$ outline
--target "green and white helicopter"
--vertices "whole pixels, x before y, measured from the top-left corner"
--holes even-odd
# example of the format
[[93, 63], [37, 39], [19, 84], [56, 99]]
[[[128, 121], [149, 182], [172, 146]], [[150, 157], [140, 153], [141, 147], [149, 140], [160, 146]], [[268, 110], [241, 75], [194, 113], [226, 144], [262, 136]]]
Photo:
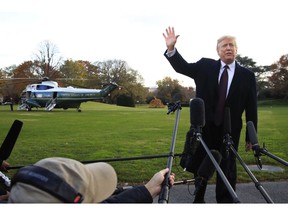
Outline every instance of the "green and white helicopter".
[[80, 106], [82, 102], [93, 101], [102, 101], [106, 97], [113, 91], [119, 87], [116, 83], [112, 82], [102, 89], [91, 89], [68, 87], [59, 87], [57, 81], [51, 81], [48, 79], [43, 79], [41, 83], [27, 85], [25, 89], [22, 91], [20, 105], [17, 110], [25, 110], [30, 111], [34, 108], [45, 108], [46, 111], [50, 111], [56, 108], [61, 108], [65, 109], [72, 108], [76, 108], [78, 112], [81, 112]]

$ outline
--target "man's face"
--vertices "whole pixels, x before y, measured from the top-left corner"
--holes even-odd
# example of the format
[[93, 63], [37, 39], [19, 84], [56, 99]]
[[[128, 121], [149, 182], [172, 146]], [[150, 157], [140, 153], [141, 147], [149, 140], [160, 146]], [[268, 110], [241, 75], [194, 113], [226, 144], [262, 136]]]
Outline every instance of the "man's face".
[[220, 58], [224, 63], [228, 64], [232, 63], [235, 59], [237, 54], [237, 48], [234, 40], [232, 39], [227, 39], [229, 38], [222, 40], [219, 44], [217, 48], [217, 51]]

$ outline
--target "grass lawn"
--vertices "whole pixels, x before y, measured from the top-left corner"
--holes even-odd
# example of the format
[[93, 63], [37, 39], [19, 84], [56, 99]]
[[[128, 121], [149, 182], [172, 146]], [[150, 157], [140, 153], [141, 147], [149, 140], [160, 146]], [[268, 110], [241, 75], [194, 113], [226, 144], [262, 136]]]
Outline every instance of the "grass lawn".
[[[149, 156], [156, 156], [169, 154], [176, 115], [175, 113], [167, 115], [167, 108], [152, 109], [145, 106], [139, 106], [131, 108], [92, 102], [81, 104], [82, 113], [72, 109], [65, 110], [55, 109], [51, 112], [47, 112], [41, 109], [29, 112], [16, 110], [10, 111], [10, 106], [0, 106], [1, 121], [0, 126], [0, 140], [4, 140], [14, 120], [21, 120], [24, 124], [16, 144], [8, 161], [13, 166], [32, 164], [43, 158], [56, 156], [67, 157], [82, 161]], [[287, 126], [288, 105], [274, 102], [267, 102], [263, 104], [259, 103], [259, 114], [258, 137], [259, 143], [262, 147], [264, 142], [268, 151], [287, 161], [288, 157], [288, 147], [286, 143], [288, 139]], [[147, 181], [156, 172], [166, 167], [167, 163], [167, 157], [137, 160], [109, 162], [115, 169], [118, 174], [119, 183], [140, 184]], [[186, 133], [190, 125], [190, 112], [189, 107], [182, 107], [176, 140], [175, 153], [179, 155], [182, 151]], [[288, 170], [278, 162], [266, 156], [262, 156], [263, 165], [276, 165], [284, 168], [285, 172], [275, 173], [261, 171], [253, 172], [259, 181], [288, 179]], [[246, 164], [255, 164], [253, 152], [244, 152], [244, 129], [242, 134], [239, 146], [239, 153]], [[176, 175], [176, 180], [191, 179], [191, 174], [183, 171], [179, 164], [180, 157], [175, 157], [173, 163], [173, 171]], [[250, 177], [238, 162], [238, 182], [251, 182]], [[16, 169], [11, 169], [8, 175], [12, 176]], [[214, 174], [212, 182], [216, 179]]]

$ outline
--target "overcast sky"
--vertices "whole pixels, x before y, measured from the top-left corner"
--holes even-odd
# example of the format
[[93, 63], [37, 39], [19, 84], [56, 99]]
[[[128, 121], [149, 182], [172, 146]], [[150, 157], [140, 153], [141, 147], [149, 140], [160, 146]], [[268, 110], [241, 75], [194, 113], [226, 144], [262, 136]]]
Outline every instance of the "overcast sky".
[[0, 68], [16, 65], [33, 58], [41, 42], [48, 40], [57, 46], [63, 59], [84, 60], [92, 62], [117, 59], [126, 61], [130, 67], [136, 70], [143, 76], [146, 86], [156, 86], [156, 81], [161, 80], [166, 76], [179, 80], [181, 85], [188, 86], [194, 85], [193, 81], [189, 78], [176, 73], [169, 64], [163, 55], [166, 48], [162, 34], [168, 26], [174, 26], [176, 31], [180, 36], [177, 43], [177, 48], [184, 58], [189, 62], [197, 61], [202, 57], [218, 58], [216, 51], [216, 40], [221, 36], [227, 34], [236, 36], [238, 44], [238, 54], [251, 58], [259, 65], [269, 65], [279, 60], [281, 56], [288, 53], [288, 32], [287, 27], [288, 15], [285, 0], [264, 0], [260, 1], [246, 0], [172, 0], [62, 0], [12, 0], [6, 1], [2, 0], [0, 10], [0, 24], [1, 28], [0, 41]]

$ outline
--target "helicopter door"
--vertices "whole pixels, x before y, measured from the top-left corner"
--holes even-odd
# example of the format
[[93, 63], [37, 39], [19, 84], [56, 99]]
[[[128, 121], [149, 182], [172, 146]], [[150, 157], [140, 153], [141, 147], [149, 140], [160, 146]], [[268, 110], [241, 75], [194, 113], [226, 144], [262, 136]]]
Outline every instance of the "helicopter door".
[[57, 96], [57, 92], [53, 92], [53, 98], [50, 98], [52, 99], [48, 101], [46, 105], [46, 109], [47, 111], [51, 111], [56, 105]]
[[27, 91], [26, 94], [26, 99], [29, 99], [31, 96], [31, 91]]
[[56, 99], [57, 97], [57, 92], [53, 92], [53, 99]]

